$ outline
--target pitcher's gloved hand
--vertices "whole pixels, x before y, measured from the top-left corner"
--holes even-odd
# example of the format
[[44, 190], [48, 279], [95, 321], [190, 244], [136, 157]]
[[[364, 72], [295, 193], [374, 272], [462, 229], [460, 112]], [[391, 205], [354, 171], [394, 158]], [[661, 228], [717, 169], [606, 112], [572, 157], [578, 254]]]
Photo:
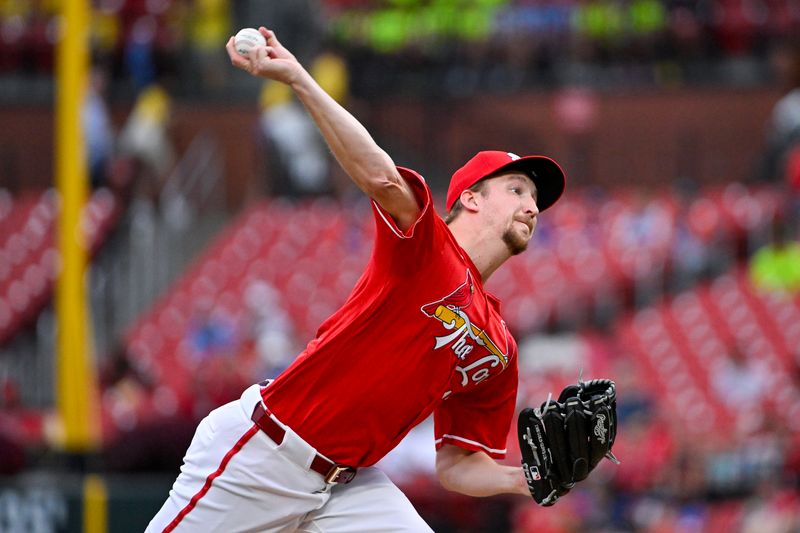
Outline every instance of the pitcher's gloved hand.
[[551, 506], [572, 488], [576, 482], [584, 480], [604, 456], [618, 465], [618, 461], [611, 451], [616, 435], [617, 427], [615, 382], [607, 379], [596, 379], [564, 387], [556, 402], [550, 398], [537, 409], [525, 408], [518, 417], [518, 433], [523, 469], [531, 495], [537, 503], [543, 506]]

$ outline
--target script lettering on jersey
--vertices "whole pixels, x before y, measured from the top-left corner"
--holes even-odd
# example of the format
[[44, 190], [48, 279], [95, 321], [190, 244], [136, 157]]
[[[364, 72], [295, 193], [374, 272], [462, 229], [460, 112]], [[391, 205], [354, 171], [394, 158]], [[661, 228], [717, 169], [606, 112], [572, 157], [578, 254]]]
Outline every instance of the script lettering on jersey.
[[443, 306], [438, 306], [434, 316], [440, 319], [447, 330], [454, 330], [453, 333], [435, 337], [435, 349], [439, 349], [457, 339], [452, 347], [453, 351], [463, 360], [473, 347], [467, 342], [467, 338], [471, 338], [475, 342], [482, 344], [479, 338], [472, 331], [472, 327], [468, 315], [459, 309], [451, 310]]
[[435, 350], [452, 343], [451, 349], [463, 360], [472, 350], [474, 345], [467, 344], [468, 339], [480, 346], [484, 347], [498, 358], [504, 368], [507, 362], [507, 357], [488, 336], [484, 330], [472, 324], [468, 315], [463, 310], [458, 308], [452, 309], [443, 305], [439, 305], [434, 312], [433, 316], [441, 321], [447, 330], [453, 330], [452, 333], [435, 337]]
[[465, 283], [461, 285], [449, 295], [442, 299], [423, 306], [422, 310], [427, 316], [438, 319], [444, 327], [446, 333], [435, 337], [434, 350], [449, 347], [460, 361], [465, 361], [477, 346], [483, 348], [490, 353], [465, 365], [456, 367], [462, 378], [462, 386], [466, 386], [469, 382], [478, 383], [490, 377], [491, 369], [499, 365], [504, 369], [508, 362], [508, 355], [500, 350], [484, 329], [474, 324], [465, 310], [472, 302], [472, 295], [474, 291], [471, 275], [467, 270]]
[[494, 368], [499, 364], [501, 364], [501, 359], [494, 355], [488, 355], [476, 361], [465, 367], [457, 366], [456, 370], [461, 373], [462, 380], [461, 385], [466, 386], [470, 380], [475, 383], [478, 383], [489, 377], [490, 373], [490, 368]]

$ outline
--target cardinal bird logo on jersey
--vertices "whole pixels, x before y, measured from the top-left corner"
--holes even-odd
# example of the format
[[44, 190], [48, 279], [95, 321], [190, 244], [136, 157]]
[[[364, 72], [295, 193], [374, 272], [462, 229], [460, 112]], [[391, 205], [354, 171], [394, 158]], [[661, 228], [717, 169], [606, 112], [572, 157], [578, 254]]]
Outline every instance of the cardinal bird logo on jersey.
[[471, 272], [467, 269], [465, 282], [448, 295], [438, 301], [427, 304], [422, 307], [423, 313], [430, 317], [436, 316], [437, 310], [441, 307], [445, 307], [451, 309], [461, 309], [469, 307], [472, 301], [472, 297], [474, 290], [474, 285]]
[[464, 367], [458, 366], [457, 370], [462, 373], [462, 385], [466, 385], [471, 381], [476, 383], [485, 379], [489, 376], [489, 369], [501, 365], [504, 369], [508, 362], [508, 354], [501, 351], [483, 328], [473, 324], [465, 310], [471, 306], [474, 290], [474, 284], [471, 273], [467, 269], [465, 282], [448, 295], [441, 299], [421, 307], [421, 310], [426, 316], [440, 320], [448, 333], [435, 337], [435, 351], [448, 345], [460, 360], [465, 361], [477, 345], [489, 351], [489, 355], [479, 359]]

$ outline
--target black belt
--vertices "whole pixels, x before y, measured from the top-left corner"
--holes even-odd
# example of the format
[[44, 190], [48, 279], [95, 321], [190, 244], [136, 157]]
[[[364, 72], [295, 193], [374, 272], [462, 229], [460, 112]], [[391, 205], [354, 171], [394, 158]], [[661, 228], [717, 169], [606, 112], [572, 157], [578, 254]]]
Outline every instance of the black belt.
[[[327, 484], [347, 484], [354, 478], [357, 472], [355, 468], [335, 463], [320, 455], [316, 454], [309, 468], [322, 476]], [[251, 419], [269, 438], [279, 445], [282, 443], [286, 432], [279, 424], [272, 419], [261, 402], [258, 402], [252, 414]]]

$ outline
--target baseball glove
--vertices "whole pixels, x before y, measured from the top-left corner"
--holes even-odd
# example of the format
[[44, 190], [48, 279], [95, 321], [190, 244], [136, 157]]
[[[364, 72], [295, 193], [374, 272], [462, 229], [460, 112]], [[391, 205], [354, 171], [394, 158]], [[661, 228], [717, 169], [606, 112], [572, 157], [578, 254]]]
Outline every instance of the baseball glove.
[[604, 456], [619, 465], [611, 449], [615, 440], [617, 427], [615, 382], [605, 379], [596, 379], [565, 387], [555, 402], [550, 395], [539, 409], [525, 408], [518, 417], [518, 435], [524, 472], [531, 495], [537, 503], [543, 506], [551, 506], [578, 482], [586, 478]]

